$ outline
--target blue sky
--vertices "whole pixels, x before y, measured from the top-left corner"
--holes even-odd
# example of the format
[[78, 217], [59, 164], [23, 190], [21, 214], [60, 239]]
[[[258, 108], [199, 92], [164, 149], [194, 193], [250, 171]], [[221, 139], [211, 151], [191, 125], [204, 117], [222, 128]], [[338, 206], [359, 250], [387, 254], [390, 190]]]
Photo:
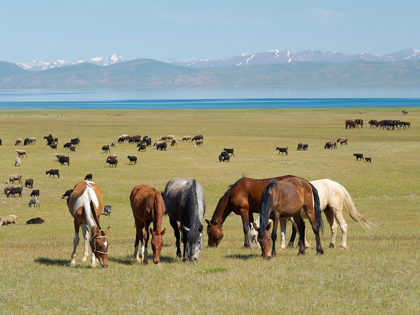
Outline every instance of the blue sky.
[[110, 55], [116, 53], [129, 59], [148, 58], [165, 61], [175, 58], [227, 58], [243, 52], [260, 52], [272, 49], [289, 50], [294, 52], [312, 49], [348, 53], [366, 52], [384, 54], [407, 48], [420, 48], [420, 1], [409, 0], [391, 1], [315, 1], [263, 1], [217, 1], [150, 0], [146, 1], [88, 1], [48, 1], [0, 0], [0, 60], [14, 62], [28, 62], [34, 59], [49, 61], [58, 59], [75, 60], [80, 57], [85, 58]]

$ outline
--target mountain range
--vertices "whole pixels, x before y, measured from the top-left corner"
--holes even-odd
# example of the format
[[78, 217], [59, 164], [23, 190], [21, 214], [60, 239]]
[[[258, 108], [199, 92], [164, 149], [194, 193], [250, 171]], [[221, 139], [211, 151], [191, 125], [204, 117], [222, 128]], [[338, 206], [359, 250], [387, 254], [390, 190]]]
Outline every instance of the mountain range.
[[[206, 66], [204, 60], [201, 67], [183, 64], [167, 63], [149, 59], [138, 59], [124, 62], [122, 58], [93, 58], [88, 62], [80, 62], [66, 66], [59, 66], [41, 71], [28, 71], [13, 63], [0, 61], [0, 88], [5, 89], [55, 88], [59, 89], [72, 88], [132, 88], [155, 87], [184, 87], [188, 86], [215, 87], [308, 86], [316, 86], [327, 85], [336, 86], [401, 85], [420, 85], [420, 51], [412, 49], [381, 56], [381, 60], [343, 60], [350, 55], [344, 55], [332, 62], [331, 56], [324, 52], [317, 52], [302, 54], [298, 60], [296, 55], [286, 52], [275, 51], [263, 53], [258, 56], [254, 54], [245, 54], [237, 56], [235, 62], [219, 65], [214, 62]], [[328, 61], [315, 61], [323, 55]], [[367, 58], [366, 54], [360, 54], [363, 58]], [[285, 62], [272, 62], [279, 59]], [[264, 63], [263, 56], [267, 57]], [[107, 62], [112, 63], [104, 66]]]

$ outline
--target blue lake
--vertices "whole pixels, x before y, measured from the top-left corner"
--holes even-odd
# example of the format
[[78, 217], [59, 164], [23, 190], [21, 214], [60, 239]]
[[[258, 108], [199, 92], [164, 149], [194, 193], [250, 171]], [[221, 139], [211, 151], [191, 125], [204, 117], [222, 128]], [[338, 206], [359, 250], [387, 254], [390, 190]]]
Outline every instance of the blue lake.
[[197, 88], [130, 90], [81, 90], [69, 91], [47, 90], [0, 90], [0, 109], [240, 109], [263, 108], [373, 108], [386, 107], [407, 108], [420, 106], [420, 87], [363, 87], [359, 88], [355, 87], [340, 88], [334, 87], [295, 87], [293, 88], [268, 88], [250, 89]]

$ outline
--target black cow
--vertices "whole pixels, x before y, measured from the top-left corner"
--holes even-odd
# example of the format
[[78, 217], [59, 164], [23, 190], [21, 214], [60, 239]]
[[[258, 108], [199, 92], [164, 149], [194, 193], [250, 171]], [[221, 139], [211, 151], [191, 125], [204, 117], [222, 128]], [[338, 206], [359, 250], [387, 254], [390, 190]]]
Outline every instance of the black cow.
[[50, 174], [49, 175], [50, 178], [51, 176], [51, 174], [54, 178], [56, 174], [57, 175], [59, 179], [60, 177], [59, 170], [57, 169], [52, 169], [48, 171], [46, 171], [46, 175]]
[[68, 142], [70, 143], [65, 143], [63, 147], [63, 148], [67, 149], [65, 148], [69, 149], [70, 149], [70, 148], [72, 145], [72, 143]]
[[141, 143], [146, 145], [146, 147], [149, 146], [153, 145], [152, 144], [152, 139], [148, 137], [145, 139], [143, 139], [143, 141]]
[[279, 151], [279, 155], [280, 153], [283, 154], [288, 155], [288, 147], [282, 148], [278, 147], [275, 149]]
[[146, 151], [146, 146], [143, 144], [138, 144], [137, 148], [138, 147], [139, 148], [138, 151]]
[[59, 157], [59, 162], [61, 165], [65, 165], [63, 164], [67, 163], [69, 167], [69, 156], [65, 156], [67, 157]]
[[303, 144], [302, 150], [303, 149], [304, 151], [308, 150], [308, 144]]
[[16, 193], [17, 195], [18, 193], [19, 197], [22, 197], [22, 192], [23, 188], [22, 186], [20, 187], [13, 188], [7, 193], [7, 197], [10, 197], [8, 196], [13, 195], [14, 198]]
[[119, 143], [125, 143], [125, 137], [124, 136], [120, 136], [117, 141]]
[[371, 157], [366, 157], [365, 160], [365, 162], [367, 162], [371, 163]]
[[57, 145], [54, 141], [54, 143], [51, 143], [50, 146], [52, 149], [57, 149]]
[[109, 158], [109, 156], [106, 161], [107, 164], [108, 162], [110, 167], [112, 166], [117, 167], [118, 161], [118, 159], [113, 158]]
[[29, 179], [25, 180], [25, 187], [29, 188], [33, 188], [33, 179]]
[[90, 173], [86, 175], [84, 179], [85, 180], [92, 181], [93, 175]]
[[112, 209], [111, 205], [106, 205], [105, 204], [104, 209], [103, 215], [107, 216], [111, 216], [111, 207]]
[[39, 190], [32, 190], [31, 194], [29, 195], [32, 197], [38, 196], [38, 198], [40, 193]]
[[231, 156], [235, 156], [234, 153], [234, 149], [233, 148], [231, 149], [224, 148], [224, 151], [227, 152], [227, 153], [233, 155]]
[[71, 144], [74, 145], [79, 145], [80, 141], [80, 139], [78, 138], [72, 138], [71, 140]]
[[104, 145], [102, 148], [103, 153], [111, 153], [109, 145]]
[[356, 157], [356, 160], [365, 160], [363, 156], [363, 154], [356, 153], [352, 155]]
[[127, 156], [127, 157], [129, 160], [130, 161], [129, 164], [137, 164], [137, 157], [135, 156]]
[[156, 149], [158, 150], [160, 149], [161, 151], [165, 150], [166, 152], [167, 147], [167, 143], [165, 142], [161, 143], [156, 144]]
[[325, 144], [324, 149], [330, 149], [337, 148], [336, 143], [335, 141], [329, 141]]
[[29, 138], [25, 138], [24, 141], [24, 146], [26, 146], [30, 144], [31, 144], [31, 142]]
[[67, 196], [67, 199], [69, 199], [73, 191], [73, 189], [69, 189], [71, 190], [67, 190], [62, 196], [61, 199], [66, 199]]
[[231, 156], [227, 155], [223, 157], [223, 162], [230, 162], [230, 157]]
[[192, 141], [203, 140], [203, 135], [198, 135], [194, 136], [191, 140]]
[[38, 217], [34, 218], [33, 218], [27, 221], [26, 224], [42, 224], [46, 222], [42, 219]]

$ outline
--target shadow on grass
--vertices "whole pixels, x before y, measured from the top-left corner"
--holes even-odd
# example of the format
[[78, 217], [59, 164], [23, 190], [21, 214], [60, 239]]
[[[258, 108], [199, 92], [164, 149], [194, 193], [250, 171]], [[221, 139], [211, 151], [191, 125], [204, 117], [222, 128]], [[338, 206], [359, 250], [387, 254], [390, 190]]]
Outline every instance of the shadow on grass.
[[35, 262], [43, 265], [52, 266], [56, 266], [69, 267], [70, 263], [70, 260], [60, 259], [53, 259], [44, 257], [40, 257], [36, 259], [35, 258]]
[[[128, 265], [128, 266], [133, 265], [139, 264], [136, 259], [131, 256], [127, 256], [125, 257], [109, 257], [109, 261], [112, 262], [119, 264]], [[174, 263], [178, 260], [174, 258], [169, 256], [162, 256], [161, 254], [160, 258], [160, 262], [163, 263]], [[148, 262], [149, 264], [153, 264], [153, 257], [152, 255], [148, 255]]]
[[256, 258], [261, 257], [261, 254], [234, 254], [232, 255], [227, 255], [226, 258], [230, 259], [234, 259], [247, 260]]

